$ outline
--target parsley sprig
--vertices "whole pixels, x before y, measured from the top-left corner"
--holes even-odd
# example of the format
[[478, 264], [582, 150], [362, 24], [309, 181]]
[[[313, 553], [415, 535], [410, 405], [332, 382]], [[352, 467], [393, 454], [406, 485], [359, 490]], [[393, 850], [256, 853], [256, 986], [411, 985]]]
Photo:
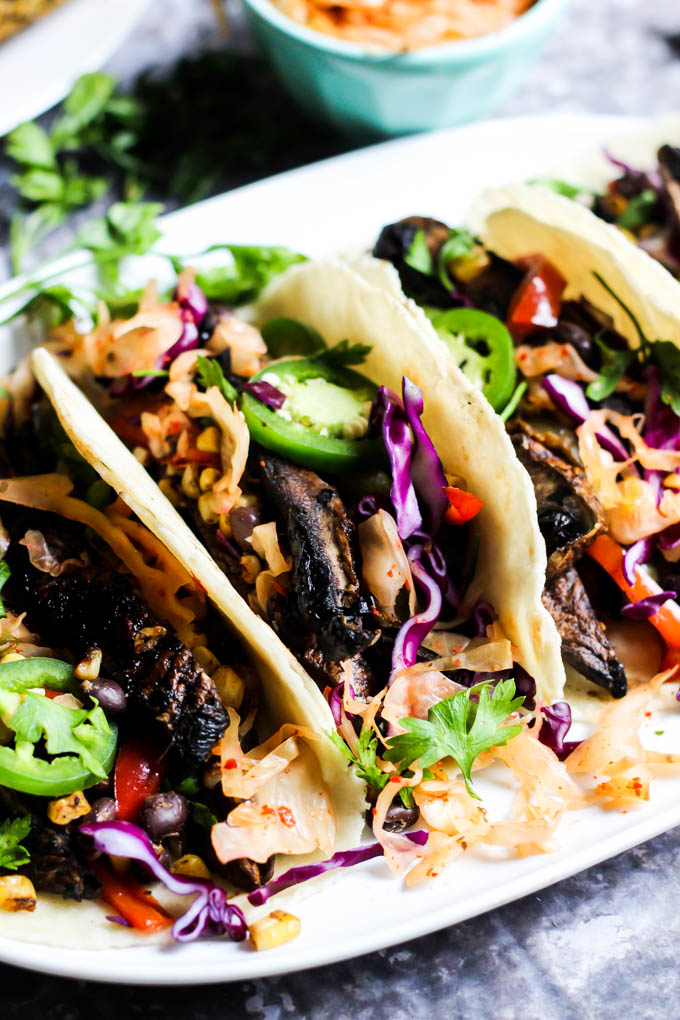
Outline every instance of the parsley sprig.
[[426, 768], [448, 757], [453, 758], [461, 770], [468, 794], [479, 799], [472, 787], [471, 778], [472, 766], [479, 755], [494, 746], [502, 746], [520, 733], [522, 727], [518, 725], [504, 725], [509, 716], [521, 706], [524, 700], [522, 696], [517, 697], [514, 680], [510, 678], [497, 683], [494, 689], [491, 683], [485, 682], [455, 694], [439, 702], [430, 708], [427, 719], [408, 718], [401, 720], [401, 724], [408, 732], [389, 738], [383, 759], [397, 764], [402, 771], [417, 762], [420, 768]]

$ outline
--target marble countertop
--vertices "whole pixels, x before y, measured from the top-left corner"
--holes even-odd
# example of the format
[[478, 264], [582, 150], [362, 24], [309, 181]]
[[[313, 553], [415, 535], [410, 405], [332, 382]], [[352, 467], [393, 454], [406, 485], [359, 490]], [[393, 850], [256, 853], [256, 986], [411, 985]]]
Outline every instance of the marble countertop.
[[[293, 1018], [348, 1020], [428, 1020], [439, 1017], [508, 1020], [521, 1016], [546, 1020], [581, 1017], [615, 1018], [624, 1012], [637, 1019], [679, 1016], [680, 970], [677, 947], [680, 936], [680, 828], [546, 890], [449, 929], [391, 949], [329, 967], [282, 977], [195, 989], [128, 988], [59, 980], [0, 966], [2, 1020], [118, 1020], [221, 1020], [232, 1017], [274, 1020]], [[668, 0], [572, 0], [570, 8], [522, 89], [498, 113], [589, 111], [648, 115], [680, 106], [680, 7]], [[124, 80], [150, 64], [169, 63], [180, 55], [217, 44], [212, 0], [153, 0], [136, 31], [106, 68]], [[237, 0], [229, 0], [231, 45], [243, 53], [252, 45], [241, 23]], [[323, 158], [329, 142], [311, 139], [304, 158]], [[260, 168], [261, 177], [290, 165], [290, 155]]]

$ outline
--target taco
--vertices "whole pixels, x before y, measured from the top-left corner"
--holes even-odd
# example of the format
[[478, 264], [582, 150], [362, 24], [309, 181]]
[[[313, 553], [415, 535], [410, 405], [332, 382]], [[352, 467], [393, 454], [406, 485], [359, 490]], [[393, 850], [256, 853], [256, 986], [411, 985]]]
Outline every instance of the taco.
[[[150, 288], [131, 320], [102, 321], [88, 329], [66, 322], [32, 356], [32, 366], [75, 447], [106, 481], [122, 490], [135, 513], [200, 581], [246, 641], [303, 690], [317, 712], [312, 726], [327, 732], [367, 786], [368, 820], [390, 863], [413, 859], [419, 846], [398, 834], [417, 820], [435, 793], [419, 784], [435, 781], [473, 822], [476, 832], [485, 832], [470, 788], [472, 764], [485, 748], [503, 744], [519, 731], [512, 725], [496, 731], [521, 704], [550, 703], [561, 696], [564, 675], [554, 623], [541, 602], [546, 554], [536, 521], [535, 499], [526, 471], [513, 459], [510, 439], [485, 400], [449, 360], [436, 338], [429, 342], [400, 303], [366, 282], [341, 260], [296, 265], [272, 283], [254, 311], [258, 327], [208, 304], [190, 273], [182, 272], [172, 299], [161, 302]], [[427, 771], [410, 767], [417, 756], [397, 740], [413, 726], [433, 727], [439, 711], [462, 711], [471, 726], [484, 688], [497, 689], [485, 722], [492, 727], [473, 752], [466, 726], [457, 752], [451, 777], [439, 765], [452, 754], [446, 742], [430, 742]], [[463, 832], [434, 816], [449, 853], [460, 852]], [[210, 569], [196, 566], [196, 535], [213, 557]], [[89, 392], [97, 411], [68, 378], [69, 372]]]
[[[187, 941], [204, 934], [246, 938], [244, 914], [226, 895], [264, 885], [273, 873], [275, 862], [314, 854], [325, 858], [359, 841], [364, 788], [323, 732], [333, 721], [324, 699], [314, 699], [296, 674], [282, 669], [267, 626], [257, 618], [236, 626], [220, 591], [221, 572], [171, 508], [143, 468], [133, 480], [135, 501], [107, 464], [102, 471], [113, 487], [77, 452], [43, 393], [25, 377], [20, 398], [15, 388], [11, 408], [6, 399], [0, 485], [2, 607], [0, 630], [0, 936], [85, 948], [129, 945], [141, 936]], [[69, 414], [80, 416], [95, 447], [99, 422], [78, 390], [69, 397]], [[169, 530], [180, 558], [158, 539]], [[133, 512], [132, 502], [143, 507], [152, 530]], [[159, 880], [152, 899], [146, 890], [151, 879]]]
[[531, 476], [537, 499], [537, 521], [546, 545], [548, 567], [543, 599], [556, 624], [569, 677], [594, 694], [593, 684], [616, 699], [626, 694], [629, 680], [649, 679], [663, 664], [674, 664], [680, 647], [680, 582], [676, 566], [680, 529], [680, 498], [675, 486], [680, 464], [680, 397], [678, 367], [680, 289], [677, 282], [657, 263], [587, 209], [547, 190], [518, 185], [485, 193], [470, 212], [470, 230], [452, 229], [436, 220], [413, 216], [384, 228], [370, 257], [360, 259], [356, 269], [397, 297], [433, 342], [436, 336], [455, 361], [486, 396], [505, 423], [517, 458]]
[[680, 118], [675, 114], [664, 116], [615, 138], [602, 151], [579, 154], [555, 167], [555, 176], [548, 175], [530, 182], [580, 202], [606, 222], [616, 225], [629, 239], [661, 264], [676, 277], [680, 277], [680, 141]]

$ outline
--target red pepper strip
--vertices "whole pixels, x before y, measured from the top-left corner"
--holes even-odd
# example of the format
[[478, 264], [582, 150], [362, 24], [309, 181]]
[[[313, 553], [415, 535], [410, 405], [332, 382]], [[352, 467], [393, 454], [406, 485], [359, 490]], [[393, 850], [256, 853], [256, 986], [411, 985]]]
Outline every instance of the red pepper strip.
[[535, 255], [519, 260], [516, 264], [521, 268], [526, 270], [526, 276], [513, 296], [510, 306], [507, 323], [508, 328], [515, 341], [519, 341], [537, 328], [550, 328], [556, 326], [559, 318], [562, 296], [566, 286], [566, 282], [557, 269], [541, 255]]
[[165, 929], [173, 923], [173, 919], [167, 915], [146, 890], [131, 879], [122, 879], [101, 861], [96, 861], [91, 866], [102, 883], [99, 896], [136, 929], [150, 934]]
[[[663, 590], [650, 576], [638, 570], [634, 571], [636, 579], [633, 585], [628, 584], [623, 574], [623, 550], [609, 535], [599, 535], [588, 548], [587, 553], [603, 567], [632, 602], [638, 601], [653, 594], [657, 594]], [[653, 615], [649, 617], [649, 621], [660, 633], [670, 648], [680, 650], [680, 606], [675, 600], [669, 600]]]
[[450, 504], [445, 513], [445, 519], [449, 524], [460, 525], [466, 523], [477, 515], [484, 505], [483, 501], [473, 494], [456, 487], [450, 486], [444, 490]]
[[116, 816], [118, 820], [135, 822], [145, 798], [159, 792], [162, 773], [159, 763], [159, 753], [149, 745], [141, 742], [130, 742], [121, 746], [117, 756], [114, 775], [114, 785], [116, 805]]

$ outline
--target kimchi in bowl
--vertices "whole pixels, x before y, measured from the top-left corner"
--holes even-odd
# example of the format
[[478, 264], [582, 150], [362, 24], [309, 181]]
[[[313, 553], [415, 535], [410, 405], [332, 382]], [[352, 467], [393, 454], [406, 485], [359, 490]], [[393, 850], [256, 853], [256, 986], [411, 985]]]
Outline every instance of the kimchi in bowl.
[[376, 43], [375, 39], [361, 43], [314, 29], [286, 15], [273, 0], [243, 0], [254, 33], [271, 60], [285, 88], [309, 113], [353, 134], [385, 137], [439, 128], [483, 118], [488, 115], [515, 90], [539, 55], [543, 44], [567, 0], [536, 0], [527, 10], [500, 29], [473, 37], [397, 51]]

